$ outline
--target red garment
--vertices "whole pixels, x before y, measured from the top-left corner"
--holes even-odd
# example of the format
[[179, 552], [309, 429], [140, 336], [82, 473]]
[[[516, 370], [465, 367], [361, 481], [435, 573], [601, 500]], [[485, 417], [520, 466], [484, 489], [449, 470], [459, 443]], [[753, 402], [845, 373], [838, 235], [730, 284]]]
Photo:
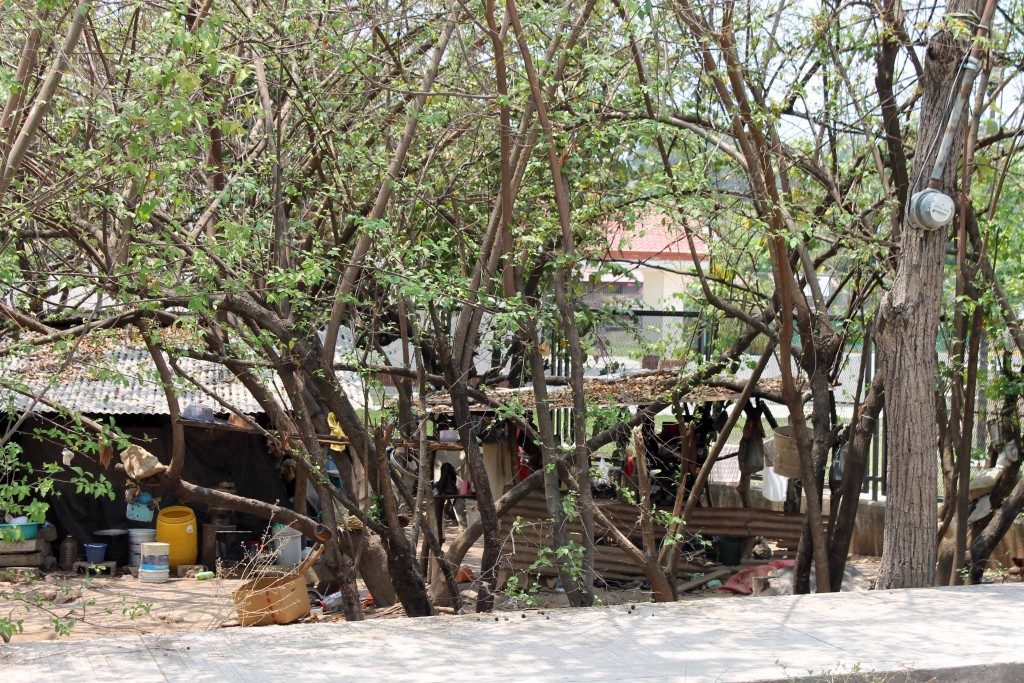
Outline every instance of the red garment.
[[518, 477], [520, 481], [526, 479], [532, 472], [528, 464], [528, 459], [524, 454], [520, 453], [519, 458], [519, 462]]
[[742, 570], [733, 576], [720, 589], [744, 595], [749, 595], [753, 593], [752, 584], [753, 577], [764, 577], [770, 574], [773, 570], [783, 568], [795, 566], [795, 560], [775, 560], [763, 565], [749, 568]]

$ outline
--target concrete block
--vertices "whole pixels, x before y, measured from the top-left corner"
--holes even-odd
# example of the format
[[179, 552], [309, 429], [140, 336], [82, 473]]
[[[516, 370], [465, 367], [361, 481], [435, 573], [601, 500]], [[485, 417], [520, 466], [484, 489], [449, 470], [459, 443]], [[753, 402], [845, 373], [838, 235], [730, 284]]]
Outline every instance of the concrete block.
[[34, 552], [30, 553], [8, 554], [0, 555], [0, 567], [37, 567], [41, 565], [43, 556], [41, 552]]
[[[108, 561], [100, 563], [90, 563], [86, 561], [76, 561], [73, 566], [73, 571], [77, 572], [82, 571], [86, 573], [93, 572], [94, 574], [112, 576], [116, 574], [117, 564], [115, 561]], [[92, 569], [89, 567], [95, 567]]]
[[206, 571], [206, 565], [178, 565], [176, 572], [177, 578], [193, 578], [200, 572]]
[[41, 573], [39, 569], [35, 567], [15, 567], [17, 568], [0, 569], [0, 581], [16, 583], [21, 583], [29, 581], [36, 581], [41, 579]]
[[0, 555], [19, 554], [39, 552], [43, 552], [48, 549], [48, 542], [38, 538], [36, 539], [12, 542], [0, 542]]

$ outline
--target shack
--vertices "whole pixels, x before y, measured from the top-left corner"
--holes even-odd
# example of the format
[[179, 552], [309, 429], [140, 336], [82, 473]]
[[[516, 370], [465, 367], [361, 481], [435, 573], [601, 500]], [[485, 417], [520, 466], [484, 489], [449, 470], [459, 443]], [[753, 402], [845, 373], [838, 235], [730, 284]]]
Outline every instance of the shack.
[[[53, 494], [44, 497], [50, 508], [46, 520], [57, 527], [58, 539], [70, 534], [80, 545], [91, 541], [98, 530], [136, 527], [126, 517], [126, 475], [116, 465], [117, 457], [101, 456], [99, 447], [68, 450], [60, 435], [76, 429], [74, 414], [81, 414], [102, 423], [115, 423], [133, 442], [168, 463], [172, 442], [169, 409], [150, 354], [138, 339], [124, 332], [82, 341], [78, 347], [61, 352], [42, 347], [7, 359], [4, 372], [19, 383], [6, 392], [7, 425], [16, 429], [13, 439], [24, 450], [19, 459], [39, 474], [49, 462], [82, 469], [87, 476], [105, 479], [110, 485], [110, 497], [80, 491], [66, 474], [58, 475]], [[177, 388], [182, 406], [206, 406], [197, 412], [210, 422], [188, 422], [185, 431], [187, 452], [183, 473], [185, 479], [210, 488], [228, 484], [240, 495], [268, 502], [287, 501], [289, 494], [281, 475], [281, 458], [268, 450], [266, 439], [250, 433], [217, 428], [229, 418], [229, 410], [210, 396], [217, 395], [227, 404], [257, 420], [264, 419], [262, 408], [226, 367], [209, 361], [180, 358], [177, 363], [194, 382], [181, 382]], [[265, 520], [238, 514], [234, 523], [241, 529], [263, 529]], [[189, 503], [201, 525], [210, 521], [210, 512], [204, 505]], [[171, 496], [159, 501], [160, 508], [178, 504]]]
[[[789, 511], [759, 507], [750, 501], [750, 471], [736, 476], [739, 444], [726, 445], [713, 465], [723, 485], [712, 488], [711, 480], [697, 477], [727, 419], [731, 405], [740, 398], [745, 381], [723, 376], [686, 392], [673, 394], [679, 382], [676, 373], [658, 371], [587, 379], [584, 386], [588, 405], [628, 415], [657, 403], [671, 406], [670, 414], [650, 419], [644, 427], [644, 443], [653, 474], [652, 498], [660, 510], [671, 510], [678, 495], [686, 496], [695, 484], [699, 489], [699, 505], [688, 518], [684, 534], [693, 541], [679, 545], [688, 556], [732, 566], [755, 563], [750, 554], [755, 541], [769, 541], [775, 558], [791, 556], [799, 540], [803, 515], [791, 506]], [[591, 464], [598, 474], [593, 491], [597, 505], [618, 530], [637, 544], [642, 544], [639, 509], [635, 503], [637, 486], [636, 463], [623, 442], [593, 453]], [[507, 512], [505, 520], [519, 519], [507, 542], [508, 570], [549, 577], [558, 573], [550, 563], [537, 562], [540, 550], [551, 543], [543, 492], [533, 492]], [[598, 523], [595, 569], [601, 581], [630, 581], [642, 576], [641, 571]], [[498, 419], [503, 410], [515, 409], [530, 417], [539, 409], [532, 388], [488, 390], [485, 399], [470, 406], [481, 424]], [[496, 496], [516, 482], [505, 473], [516, 472], [520, 478], [540, 464], [521, 439], [519, 451], [507, 451], [506, 462], [493, 463], [485, 457], [488, 473], [500, 477], [490, 485]], [[777, 426], [765, 402], [781, 402], [780, 378], [765, 378], [754, 387], [745, 422]], [[556, 425], [566, 433], [571, 422], [572, 396], [568, 386], [550, 386], [547, 404]], [[428, 395], [425, 402], [430, 418], [443, 423], [451, 414], [450, 399], [444, 391]], [[736, 495], [724, 496], [731, 504], [721, 505], [714, 490], [722, 491], [727, 486], [740, 488], [740, 505], [735, 504]], [[750, 429], [736, 429], [737, 441], [764, 436], [752, 423]], [[776, 483], [797, 502], [800, 491], [787, 479]], [[569, 535], [582, 533], [579, 521], [569, 521]], [[659, 544], [666, 531], [662, 526], [657, 532]], [[770, 468], [764, 476], [779, 479]]]

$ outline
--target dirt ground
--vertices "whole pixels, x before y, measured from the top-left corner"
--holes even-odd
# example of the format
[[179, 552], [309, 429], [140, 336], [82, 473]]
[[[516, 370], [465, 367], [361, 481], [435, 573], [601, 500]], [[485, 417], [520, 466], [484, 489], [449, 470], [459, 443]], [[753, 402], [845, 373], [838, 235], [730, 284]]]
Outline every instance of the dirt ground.
[[[12, 642], [55, 639], [59, 637], [86, 639], [118, 635], [207, 630], [238, 622], [230, 594], [243, 582], [239, 580], [219, 579], [200, 581], [193, 579], [173, 579], [163, 584], [144, 583], [132, 576], [87, 578], [83, 575], [52, 574], [32, 583], [0, 583], [0, 595], [8, 595], [7, 599], [0, 598], [1, 615], [22, 623], [23, 632], [12, 637]], [[58, 622], [71, 627], [66, 635], [58, 633]]]
[[[244, 581], [219, 578], [201, 581], [191, 578], [173, 579], [163, 584], [144, 583], [132, 576], [86, 578], [81, 575], [51, 574], [36, 582], [0, 583], [0, 615], [22, 622], [23, 632], [13, 636], [12, 642], [63, 638], [86, 639], [118, 635], [207, 630], [239, 626], [231, 595]], [[561, 589], [544, 587], [528, 603], [506, 597], [499, 599], [495, 608], [504, 611], [521, 611], [525, 609], [556, 609], [569, 606]], [[600, 605], [614, 605], [650, 602], [650, 593], [638, 584], [612, 589], [599, 587], [596, 592]], [[867, 589], [877, 572], [877, 558], [851, 558], [849, 573], [855, 577], [854, 589]], [[743, 599], [730, 593], [705, 587], [684, 594], [681, 599]], [[402, 616], [401, 607], [367, 609], [367, 618], [396, 618]], [[481, 547], [471, 548], [464, 562], [478, 572]], [[462, 584], [463, 594], [469, 600], [475, 592], [472, 584]], [[453, 527], [447, 536], [450, 540], [458, 531]], [[327, 620], [341, 619], [328, 615]]]

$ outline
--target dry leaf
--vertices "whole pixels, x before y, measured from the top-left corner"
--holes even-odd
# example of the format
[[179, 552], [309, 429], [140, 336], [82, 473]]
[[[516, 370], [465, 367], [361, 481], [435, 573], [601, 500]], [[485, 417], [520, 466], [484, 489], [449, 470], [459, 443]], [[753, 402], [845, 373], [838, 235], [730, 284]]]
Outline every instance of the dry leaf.
[[99, 446], [99, 460], [104, 469], [109, 469], [114, 453], [112, 445], [104, 441], [100, 441]]

